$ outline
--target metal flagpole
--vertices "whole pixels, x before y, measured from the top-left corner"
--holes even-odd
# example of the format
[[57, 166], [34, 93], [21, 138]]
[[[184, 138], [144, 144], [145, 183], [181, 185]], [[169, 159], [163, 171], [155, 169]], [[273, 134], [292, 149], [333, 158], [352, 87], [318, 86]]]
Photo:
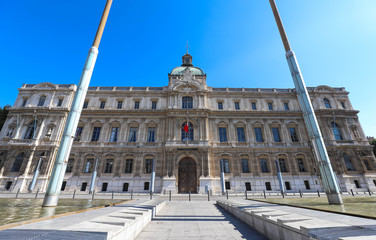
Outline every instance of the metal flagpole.
[[154, 193], [155, 179], [155, 158], [153, 158], [152, 161], [152, 166], [151, 179], [150, 190], [152, 194]]
[[343, 204], [335, 174], [334, 174], [320, 130], [310, 99], [308, 92], [296, 58], [294, 52], [292, 51], [289, 43], [277, 8], [274, 0], [269, 0], [283, 43], [286, 53], [287, 60], [294, 83], [299, 103], [303, 113], [303, 116], [313, 149], [315, 158], [318, 163], [322, 179], [323, 186], [327, 196], [329, 204]]
[[279, 160], [277, 159], [275, 159], [276, 167], [277, 171], [277, 175], [280, 187], [281, 194], [285, 195], [283, 194], [285, 194], [285, 190], [284, 188], [282, 175], [280, 167]]
[[107, 0], [107, 1], [93, 44], [89, 51], [83, 71], [72, 104], [67, 120], [64, 131], [51, 175], [48, 186], [42, 206], [46, 207], [53, 206], [57, 206], [58, 199], [65, 172], [74, 137], [81, 114], [82, 109], [96, 60], [98, 53], [98, 49], [103, 32], [107, 19], [112, 4], [112, 0]]
[[222, 194], [225, 194], [226, 190], [225, 187], [225, 183], [224, 168], [224, 163], [223, 159], [220, 159], [220, 163], [221, 175], [221, 186]]
[[96, 178], [97, 174], [97, 169], [99, 161], [99, 160], [97, 157], [95, 160], [94, 167], [91, 180], [89, 191], [89, 195], [90, 194], [93, 192], [95, 185]]

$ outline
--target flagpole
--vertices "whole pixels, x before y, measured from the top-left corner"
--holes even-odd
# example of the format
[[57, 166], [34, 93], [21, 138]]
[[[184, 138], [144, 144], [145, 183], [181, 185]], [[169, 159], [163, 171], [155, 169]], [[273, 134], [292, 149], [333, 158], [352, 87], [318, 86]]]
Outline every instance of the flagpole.
[[336, 176], [332, 168], [325, 144], [323, 140], [313, 107], [298, 64], [297, 59], [293, 51], [292, 51], [277, 8], [274, 0], [269, 0], [281, 37], [286, 53], [286, 57], [293, 80], [299, 104], [302, 110], [304, 120], [310, 139], [314, 156], [318, 164], [322, 179], [323, 187], [326, 193], [329, 204], [343, 204], [338, 185]]
[[42, 206], [45, 207], [52, 207], [57, 206], [57, 204], [60, 192], [66, 169], [67, 164], [73, 141], [87, 92], [98, 53], [98, 49], [104, 29], [112, 3], [112, 0], [107, 0], [107, 2], [100, 21], [93, 44], [89, 51], [75, 95], [71, 107], [64, 130], [63, 134], [53, 168], [47, 189]]

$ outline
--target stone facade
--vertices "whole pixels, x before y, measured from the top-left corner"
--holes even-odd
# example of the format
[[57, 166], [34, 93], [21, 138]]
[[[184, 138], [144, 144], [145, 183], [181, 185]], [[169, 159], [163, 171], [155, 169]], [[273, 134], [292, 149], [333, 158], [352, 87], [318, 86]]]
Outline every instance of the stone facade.
[[[93, 87], [89, 88], [69, 160], [63, 184], [64, 191], [82, 190], [87, 192], [96, 158], [98, 162], [95, 191], [119, 191], [148, 192], [151, 175], [151, 161], [155, 159], [156, 169], [155, 192], [185, 192], [187, 188], [193, 192], [202, 193], [208, 188], [214, 193], [220, 192], [220, 160], [224, 159], [226, 188], [231, 192], [258, 191], [279, 191], [275, 160], [279, 160], [287, 192], [322, 190], [320, 178], [296, 94], [294, 89], [232, 88], [214, 88], [206, 86], [206, 74], [199, 68], [192, 66], [192, 56], [187, 54], [183, 56], [183, 65], [174, 69], [168, 76], [169, 84], [164, 87]], [[76, 90], [76, 85], [57, 85], [50, 83], [41, 83], [36, 85], [25, 84], [20, 88], [18, 97], [8, 116], [0, 135], [0, 189], [8, 191], [27, 191], [39, 159], [43, 159], [36, 188], [45, 191], [70, 107]], [[342, 191], [356, 190], [361, 191], [368, 189], [376, 192], [376, 166], [375, 158], [358, 119], [358, 111], [353, 109], [346, 89], [320, 86], [308, 88], [311, 99], [332, 164]], [[182, 129], [188, 123], [188, 134]]]

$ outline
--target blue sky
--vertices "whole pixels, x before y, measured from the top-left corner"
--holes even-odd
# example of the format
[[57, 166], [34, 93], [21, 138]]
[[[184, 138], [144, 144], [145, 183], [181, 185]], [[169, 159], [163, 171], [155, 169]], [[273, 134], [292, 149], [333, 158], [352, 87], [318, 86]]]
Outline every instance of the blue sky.
[[[165, 86], [168, 82], [167, 74], [175, 67], [181, 64], [181, 57], [185, 52], [186, 41], [189, 40], [190, 50], [194, 65], [202, 68], [207, 74], [207, 85], [214, 87], [241, 87], [294, 88], [284, 54], [284, 50], [268, 1], [229, 0], [203, 1], [196, 0], [190, 1], [169, 0], [157, 1], [136, 1], [114, 0], [113, 4], [99, 50], [99, 54], [90, 86]], [[291, 45], [297, 56], [307, 86], [329, 85], [335, 87], [345, 87], [349, 92], [353, 107], [360, 111], [360, 119], [366, 135], [376, 136], [375, 111], [372, 98], [375, 94], [376, 58], [376, 0], [317, 0], [313, 1], [291, 0], [276, 0]], [[24, 83], [52, 82], [57, 84], [78, 83], [87, 54], [92, 43], [106, 0], [26, 1], [18, 1], [0, 1], [0, 20], [2, 24], [0, 71], [2, 86], [0, 105], [13, 104], [18, 94], [17, 89]]]

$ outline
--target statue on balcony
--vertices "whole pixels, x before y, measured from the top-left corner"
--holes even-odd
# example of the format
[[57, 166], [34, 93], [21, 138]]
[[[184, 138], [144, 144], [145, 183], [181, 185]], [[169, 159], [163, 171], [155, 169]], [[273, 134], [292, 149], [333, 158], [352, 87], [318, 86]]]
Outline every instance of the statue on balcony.
[[50, 127], [47, 132], [45, 136], [45, 138], [49, 138], [48, 139], [51, 137], [53, 129], [54, 128]]

